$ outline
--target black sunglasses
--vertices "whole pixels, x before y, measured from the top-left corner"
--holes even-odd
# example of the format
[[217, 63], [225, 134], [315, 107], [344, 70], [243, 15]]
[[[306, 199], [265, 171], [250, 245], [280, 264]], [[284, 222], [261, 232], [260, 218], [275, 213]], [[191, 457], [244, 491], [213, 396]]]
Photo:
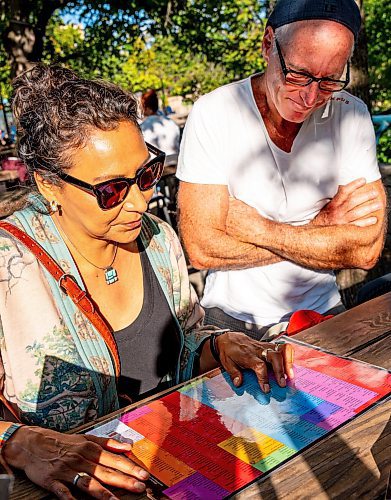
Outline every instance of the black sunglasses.
[[120, 177], [112, 179], [93, 185], [92, 185], [63, 172], [57, 172], [58, 177], [69, 184], [75, 186], [96, 197], [99, 207], [103, 210], [108, 210], [117, 206], [122, 203], [128, 194], [130, 188], [134, 183], [139, 187], [140, 191], [146, 191], [152, 189], [159, 181], [163, 172], [166, 154], [150, 144], [146, 143], [148, 151], [157, 156], [150, 160], [137, 171], [136, 176], [132, 178]]
[[276, 37], [275, 36], [275, 41], [283, 74], [287, 83], [298, 86], [308, 86], [314, 81], [318, 83], [319, 89], [328, 92], [335, 92], [343, 90], [349, 83], [350, 79], [350, 66], [349, 62], [347, 63], [346, 80], [336, 80], [326, 77], [318, 78], [308, 73], [288, 69], [284, 60], [280, 46]]

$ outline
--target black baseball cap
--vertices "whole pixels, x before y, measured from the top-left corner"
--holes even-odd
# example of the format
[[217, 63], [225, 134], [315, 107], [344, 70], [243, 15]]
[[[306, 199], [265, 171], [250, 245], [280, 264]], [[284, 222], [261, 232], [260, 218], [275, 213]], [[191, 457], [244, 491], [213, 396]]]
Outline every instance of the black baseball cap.
[[275, 6], [268, 20], [267, 25], [269, 25], [274, 29], [297, 21], [308, 20], [329, 20], [337, 22], [345, 26], [353, 32], [356, 41], [361, 24], [361, 17], [359, 9], [354, 0], [279, 0]]

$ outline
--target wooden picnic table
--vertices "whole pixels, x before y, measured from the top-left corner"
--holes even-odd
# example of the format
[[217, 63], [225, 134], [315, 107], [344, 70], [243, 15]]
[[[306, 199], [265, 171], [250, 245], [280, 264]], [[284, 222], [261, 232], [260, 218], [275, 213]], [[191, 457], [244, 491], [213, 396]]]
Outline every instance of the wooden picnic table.
[[[291, 460], [279, 470], [275, 471], [259, 483], [255, 483], [234, 497], [237, 499], [315, 499], [384, 499], [391, 465], [391, 428], [390, 424], [391, 400], [387, 400], [370, 409]], [[391, 368], [391, 292], [361, 305], [309, 329], [295, 336], [298, 340], [323, 348], [336, 354], [350, 357], [389, 369]], [[46, 493], [27, 480], [22, 473], [17, 472], [12, 500], [26, 499], [31, 500], [52, 499], [52, 495]], [[134, 499], [147, 498], [143, 495], [128, 494], [121, 498]], [[110, 418], [106, 416], [102, 421]]]

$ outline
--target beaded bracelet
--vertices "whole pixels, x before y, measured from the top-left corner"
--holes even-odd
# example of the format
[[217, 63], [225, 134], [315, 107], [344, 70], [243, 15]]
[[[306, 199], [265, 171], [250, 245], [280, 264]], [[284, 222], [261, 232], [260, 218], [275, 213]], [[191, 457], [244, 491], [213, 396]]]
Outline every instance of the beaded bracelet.
[[14, 432], [20, 428], [24, 424], [16, 423], [12, 423], [4, 432], [0, 434], [0, 452], [8, 440], [14, 433]]
[[217, 347], [216, 341], [216, 337], [217, 337], [226, 333], [230, 331], [229, 329], [222, 329], [220, 330], [216, 330], [211, 333], [210, 342], [210, 349], [213, 356], [216, 361], [220, 364], [221, 364], [219, 353]]

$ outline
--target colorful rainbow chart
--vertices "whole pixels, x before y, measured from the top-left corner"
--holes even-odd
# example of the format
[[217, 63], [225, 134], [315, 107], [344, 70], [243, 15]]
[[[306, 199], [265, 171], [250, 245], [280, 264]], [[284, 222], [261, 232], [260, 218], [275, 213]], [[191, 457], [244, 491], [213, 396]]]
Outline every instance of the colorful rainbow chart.
[[295, 379], [281, 389], [270, 374], [271, 393], [265, 394], [260, 390], [255, 374], [246, 371], [243, 385], [239, 388], [234, 387], [227, 373], [215, 370], [161, 397], [120, 415], [116, 418], [89, 431], [91, 435], [108, 436], [133, 443], [133, 456], [148, 469], [155, 479], [155, 486], [160, 492], [156, 498], [168, 498], [177, 500], [210, 499], [217, 500], [226, 498], [255, 481], [259, 480], [306, 448], [391, 394], [391, 374], [387, 371], [371, 365], [333, 355], [300, 343], [293, 342], [295, 349]]

